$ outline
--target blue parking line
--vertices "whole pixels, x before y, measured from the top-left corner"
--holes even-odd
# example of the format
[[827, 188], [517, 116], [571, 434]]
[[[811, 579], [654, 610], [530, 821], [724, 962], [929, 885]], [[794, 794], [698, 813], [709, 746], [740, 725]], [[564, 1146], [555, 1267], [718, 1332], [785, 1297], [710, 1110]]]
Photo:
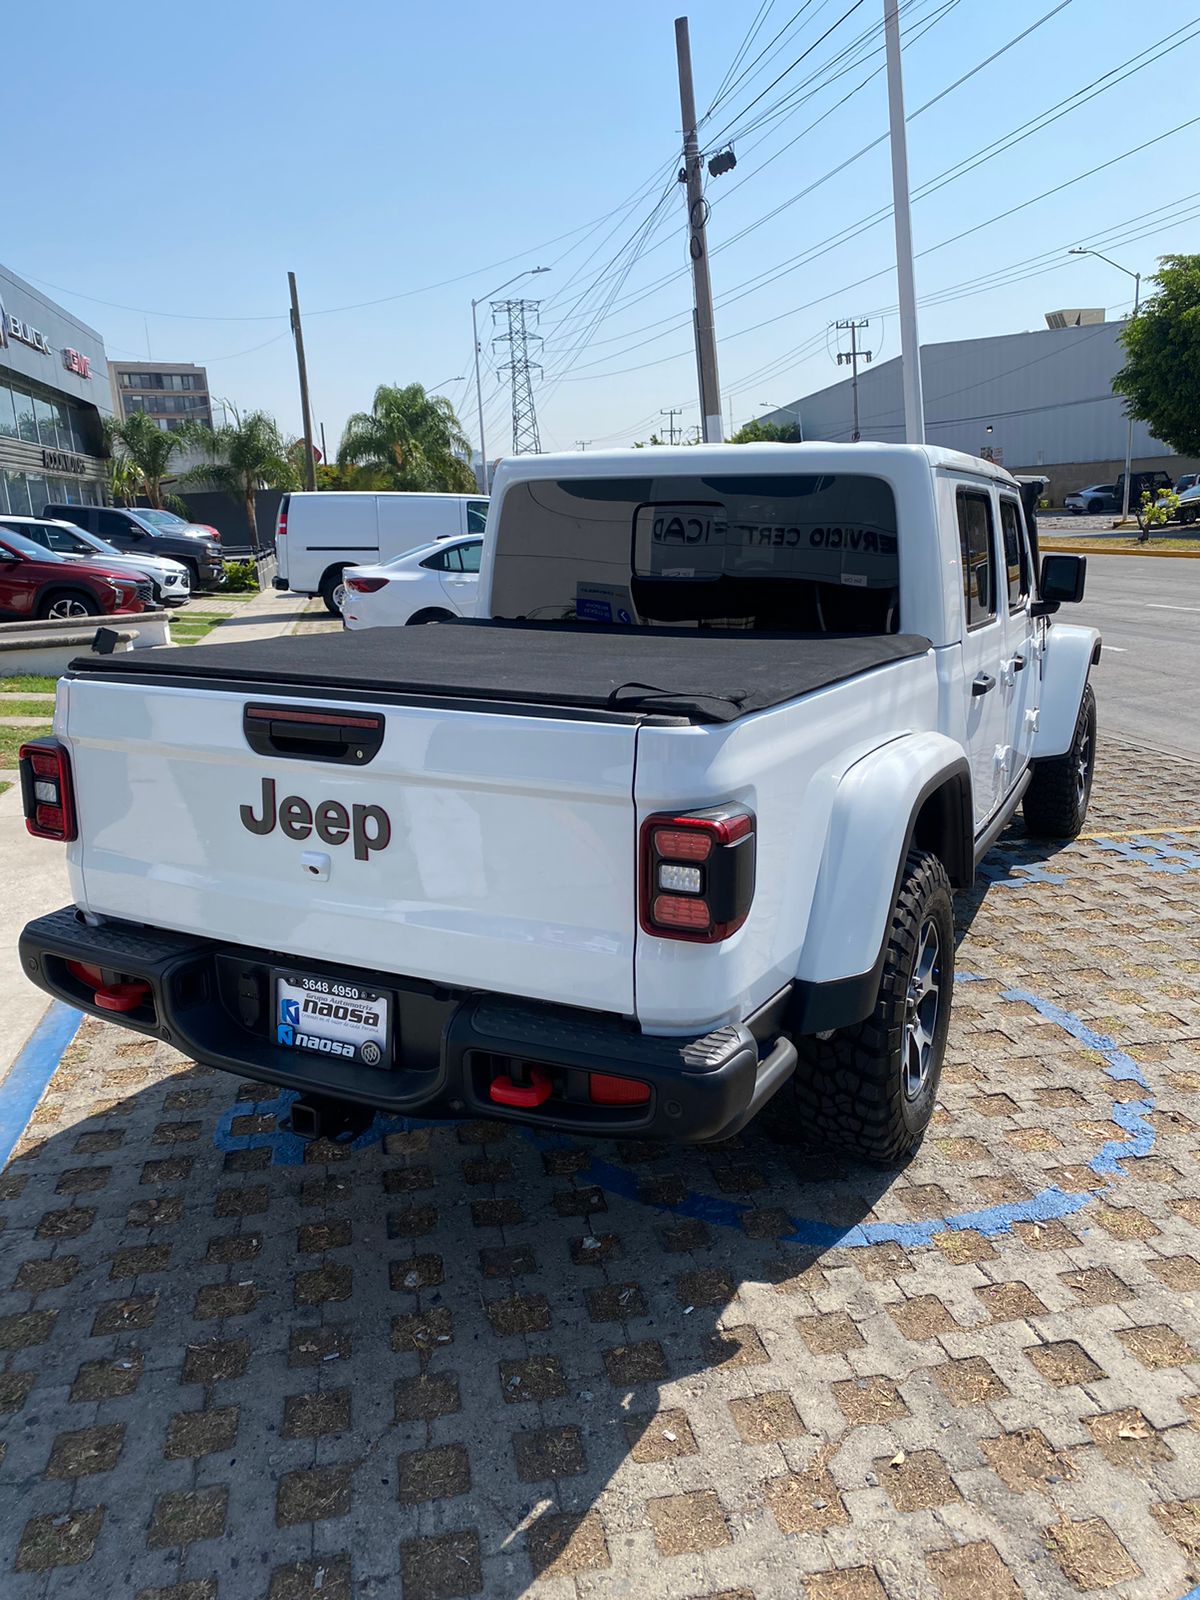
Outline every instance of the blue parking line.
[[48, 1083], [83, 1019], [84, 1014], [60, 1001], [54, 1001], [18, 1055], [7, 1076], [0, 1085], [0, 1168], [6, 1163], [24, 1131]]

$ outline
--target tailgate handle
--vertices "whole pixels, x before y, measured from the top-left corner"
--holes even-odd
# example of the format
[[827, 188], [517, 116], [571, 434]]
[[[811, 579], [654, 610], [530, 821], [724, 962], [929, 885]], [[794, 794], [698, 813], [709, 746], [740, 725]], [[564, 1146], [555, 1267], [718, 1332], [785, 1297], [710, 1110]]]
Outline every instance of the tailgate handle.
[[270, 757], [311, 760], [360, 766], [370, 763], [383, 743], [385, 720], [382, 715], [312, 707], [300, 707], [250, 703], [243, 709], [243, 730], [247, 743], [257, 754]]

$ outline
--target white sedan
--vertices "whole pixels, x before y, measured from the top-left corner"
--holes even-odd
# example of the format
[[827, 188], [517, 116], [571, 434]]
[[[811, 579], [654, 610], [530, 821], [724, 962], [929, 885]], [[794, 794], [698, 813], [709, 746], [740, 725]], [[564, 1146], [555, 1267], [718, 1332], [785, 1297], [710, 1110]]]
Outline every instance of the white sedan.
[[483, 540], [478, 537], [451, 537], [415, 548], [385, 564], [349, 567], [344, 574], [340, 604], [345, 627], [355, 629], [431, 622], [474, 616]]

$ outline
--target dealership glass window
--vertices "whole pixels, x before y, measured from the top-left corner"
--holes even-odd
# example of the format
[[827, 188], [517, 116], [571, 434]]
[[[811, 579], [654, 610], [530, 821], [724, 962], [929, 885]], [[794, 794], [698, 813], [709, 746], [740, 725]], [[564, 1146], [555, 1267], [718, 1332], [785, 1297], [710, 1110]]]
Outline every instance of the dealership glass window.
[[67, 415], [71, 441], [71, 448], [78, 453], [91, 453], [92, 447], [83, 412], [77, 406], [67, 406]]
[[50, 501], [51, 497], [48, 491], [47, 481], [41, 474], [27, 474], [26, 479], [32, 510], [31, 514], [37, 516], [42, 514], [46, 505]]
[[32, 395], [14, 386], [13, 392], [16, 411], [19, 437], [24, 441], [35, 444], [39, 442], [37, 423]]
[[19, 515], [33, 515], [26, 476], [22, 473], [9, 471], [6, 475], [10, 514]]
[[60, 448], [60, 443], [57, 428], [57, 412], [53, 403], [38, 396], [34, 396], [35, 415], [38, 429], [39, 441], [43, 447]]
[[6, 476], [3, 472], [0, 472], [0, 514], [10, 514], [9, 509]]
[[6, 383], [0, 383], [0, 435], [11, 437], [16, 437], [18, 432], [17, 428], [16, 413], [12, 391]]
[[51, 403], [56, 414], [56, 429], [60, 448], [68, 451], [72, 449], [72, 432], [70, 418], [70, 407], [65, 399], [56, 399]]

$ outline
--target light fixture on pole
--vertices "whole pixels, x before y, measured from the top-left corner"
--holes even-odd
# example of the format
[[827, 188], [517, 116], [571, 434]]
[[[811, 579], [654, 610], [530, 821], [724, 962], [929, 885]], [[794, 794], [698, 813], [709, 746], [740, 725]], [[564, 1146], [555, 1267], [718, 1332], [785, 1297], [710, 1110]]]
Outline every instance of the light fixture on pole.
[[[1140, 274], [1117, 263], [1098, 251], [1085, 247], [1073, 247], [1067, 252], [1073, 255], [1092, 255], [1118, 270], [1133, 278], [1135, 282], [1135, 295], [1132, 315], [1137, 316], [1140, 305]], [[1134, 418], [1129, 414], [1127, 429], [1127, 440], [1121, 516], [1123, 522], [1128, 520], [1131, 488], [1131, 468], [1133, 425]]]
[[437, 385], [426, 389], [426, 394], [433, 394], [453, 383], [464, 381], [464, 375], [459, 375], [443, 381]]
[[477, 329], [477, 306], [527, 276], [543, 274], [550, 271], [549, 266], [525, 270], [486, 294], [471, 301], [475, 382], [477, 398], [480, 450], [479, 479], [481, 493], [486, 495], [489, 491], [480, 367], [480, 347]]
[[799, 412], [793, 408], [780, 407], [768, 402], [759, 402], [760, 409], [771, 410], [793, 418], [800, 436], [799, 442], [803, 442], [803, 433], [802, 420]]

